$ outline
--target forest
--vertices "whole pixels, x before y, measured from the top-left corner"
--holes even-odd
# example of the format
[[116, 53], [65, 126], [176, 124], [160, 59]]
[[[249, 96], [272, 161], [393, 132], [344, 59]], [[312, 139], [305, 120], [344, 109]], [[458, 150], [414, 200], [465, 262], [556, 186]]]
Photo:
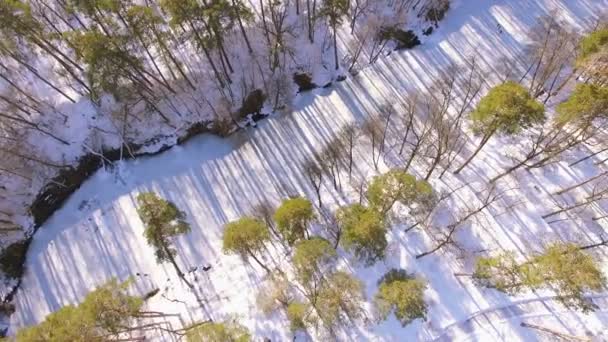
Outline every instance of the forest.
[[[539, 6], [520, 23], [527, 0], [480, 6], [445, 0], [311, 0], [246, 2], [239, 0], [1, 0], [0, 5], [0, 183], [0, 267], [5, 277], [2, 310], [9, 338], [19, 341], [136, 341], [149, 338], [166, 341], [349, 340], [453, 340], [496, 336], [461, 324], [479, 324], [476, 316], [515, 306], [524, 313], [537, 301], [588, 324], [608, 324], [605, 312], [608, 184], [606, 130], [608, 115], [608, 17], [600, 3], [557, 0], [564, 8]], [[547, 316], [523, 321], [518, 314], [507, 336], [529, 341], [534, 336], [567, 339], [603, 338], [601, 328], [563, 328]]]

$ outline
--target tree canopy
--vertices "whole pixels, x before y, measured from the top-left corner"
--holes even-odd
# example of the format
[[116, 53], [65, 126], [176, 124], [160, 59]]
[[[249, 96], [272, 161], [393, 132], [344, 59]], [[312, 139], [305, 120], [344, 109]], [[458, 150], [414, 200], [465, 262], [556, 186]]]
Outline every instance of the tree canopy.
[[601, 118], [605, 119], [608, 118], [608, 87], [592, 84], [577, 84], [576, 88], [566, 101], [559, 104], [556, 109], [558, 114], [556, 118], [556, 122], [561, 125], [570, 123], [580, 127], [589, 127], [596, 119]]
[[541, 253], [522, 263], [518, 263], [512, 253], [505, 253], [494, 257], [478, 258], [473, 277], [484, 286], [492, 287], [498, 290], [510, 293], [516, 293], [526, 289], [532, 290], [547, 287], [554, 289], [557, 293], [557, 299], [566, 306], [587, 311], [594, 309], [594, 305], [584, 296], [587, 291], [600, 291], [606, 287], [606, 279], [595, 260], [589, 255], [585, 253], [576, 245], [569, 243], [557, 243], [549, 246]]
[[363, 285], [360, 280], [348, 273], [341, 271], [337, 271], [329, 276], [326, 282], [324, 282], [314, 303], [319, 320], [324, 327], [330, 331], [334, 331], [337, 326], [360, 317], [362, 312], [362, 303], [364, 299]]
[[245, 259], [249, 257], [253, 258], [261, 266], [266, 269], [266, 267], [256, 255], [262, 251], [265, 245], [270, 239], [270, 234], [267, 226], [259, 219], [249, 217], [245, 217], [226, 224], [223, 235], [223, 251], [226, 253], [234, 253], [239, 255]]
[[309, 224], [315, 217], [312, 204], [310, 201], [302, 197], [298, 197], [284, 200], [280, 206], [275, 210], [274, 219], [280, 232], [289, 245], [293, 245], [297, 241], [306, 237], [308, 233], [307, 230]]
[[187, 330], [186, 335], [186, 340], [189, 342], [248, 342], [252, 340], [251, 336], [248, 329], [234, 321], [229, 321], [227, 322], [208, 322]]
[[157, 263], [168, 262], [172, 264], [179, 276], [190, 288], [194, 287], [191, 283], [187, 281], [184, 274], [179, 267], [175, 259], [176, 251], [171, 240], [175, 236], [187, 233], [191, 230], [189, 223], [185, 220], [185, 213], [181, 211], [171, 202], [161, 198], [153, 192], [146, 192], [138, 194], [137, 199], [138, 205], [137, 210], [140, 218], [144, 224], [144, 235], [149, 245], [154, 247]]
[[487, 95], [482, 98], [474, 111], [470, 115], [473, 130], [477, 133], [485, 136], [497, 133], [512, 135], [518, 133], [523, 129], [541, 123], [545, 120], [545, 111], [544, 106], [533, 98], [524, 87], [513, 81], [507, 81], [491, 89]]
[[118, 283], [116, 279], [113, 279], [89, 293], [79, 305], [67, 305], [47, 316], [43, 322], [37, 325], [21, 329], [17, 332], [16, 340], [20, 342], [41, 341], [57, 342], [70, 341], [80, 342], [105, 341], [112, 336], [116, 336], [127, 329], [138, 314], [143, 304], [143, 299], [126, 294], [130, 282]]
[[362, 261], [366, 264], [370, 265], [379, 260], [383, 259], [387, 245], [386, 234], [387, 229], [384, 220], [383, 215], [376, 210], [357, 204], [352, 205], [340, 208], [336, 216], [343, 233], [340, 243], [346, 250], [352, 252]]
[[432, 195], [433, 191], [432, 187], [427, 181], [421, 180], [416, 180], [415, 176], [398, 169], [393, 170], [373, 178], [368, 188], [366, 195], [370, 206], [377, 209], [382, 213], [388, 212], [397, 201], [405, 205], [410, 205], [424, 197]]
[[404, 270], [392, 269], [383, 276], [378, 282], [379, 287], [374, 299], [374, 303], [380, 319], [386, 319], [391, 311], [404, 327], [416, 318], [426, 318], [427, 306], [424, 300], [424, 292], [426, 285], [423, 281], [409, 274]]
[[137, 210], [145, 228], [144, 235], [148, 243], [155, 248], [155, 254], [158, 262], [171, 261], [176, 252], [171, 243], [169, 238], [190, 232], [190, 226], [185, 218], [185, 214], [176, 207], [173, 203], [161, 198], [153, 192], [145, 192], [139, 194], [137, 198], [138, 206]]
[[335, 250], [328, 240], [318, 237], [313, 237], [310, 239], [301, 241], [296, 244], [293, 258], [293, 262], [298, 279], [306, 285], [312, 280], [316, 280], [318, 282], [330, 268], [337, 255]]
[[606, 53], [606, 49], [608, 42], [608, 27], [604, 27], [593, 31], [581, 39], [579, 45], [579, 49], [578, 62], [581, 63], [601, 53]]

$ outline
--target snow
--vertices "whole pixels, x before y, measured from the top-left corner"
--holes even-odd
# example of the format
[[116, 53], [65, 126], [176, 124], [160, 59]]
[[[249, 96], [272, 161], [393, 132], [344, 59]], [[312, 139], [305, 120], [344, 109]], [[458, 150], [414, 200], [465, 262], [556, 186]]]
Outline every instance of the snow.
[[[589, 0], [501, 0], [467, 1], [456, 1], [440, 27], [419, 49], [394, 53], [335, 86], [296, 96], [293, 113], [276, 113], [255, 128], [249, 128], [224, 139], [205, 134], [159, 155], [119, 163], [115, 169], [96, 172], [38, 231], [28, 252], [25, 275], [14, 301], [17, 309], [8, 322], [11, 334], [23, 326], [42, 321], [46, 315], [62, 306], [80, 301], [88, 292], [113, 277], [123, 280], [134, 276], [134, 292], [141, 294], [158, 287], [162, 291], [146, 303], [148, 310], [175, 314], [166, 321], [175, 328], [209, 318], [219, 319], [236, 314], [258, 339], [268, 337], [275, 341], [291, 340], [285, 317], [278, 315], [267, 318], [255, 306], [255, 293], [264, 281], [263, 269], [245, 264], [240, 258], [221, 253], [222, 225], [251, 212], [251, 206], [265, 199], [275, 204], [293, 193], [316, 198], [301, 169], [302, 160], [319, 150], [346, 122], [361, 121], [385, 99], [391, 100], [427, 86], [439, 67], [452, 61], [461, 62], [477, 51], [485, 69], [499, 68], [500, 57], [514, 58], [526, 42], [525, 30], [539, 17], [558, 7], [568, 21], [583, 26], [606, 4]], [[339, 267], [351, 270], [364, 282], [368, 300], [374, 295], [378, 279], [390, 268], [398, 267], [417, 274], [429, 283], [424, 297], [430, 307], [426, 321], [418, 320], [404, 328], [393, 318], [379, 324], [359, 324], [343, 332], [340, 339], [367, 341], [437, 340], [442, 341], [493, 340], [516, 341], [551, 340], [551, 336], [518, 325], [523, 321], [577, 336], [598, 335], [608, 326], [606, 294], [599, 294], [595, 301], [600, 308], [596, 313], [585, 314], [569, 311], [553, 301], [551, 289], [511, 296], [475, 285], [470, 279], [453, 273], [470, 273], [475, 251], [515, 251], [520, 257], [538, 250], [548, 242], [562, 239], [583, 244], [598, 241], [608, 222], [590, 220], [590, 211], [606, 214], [606, 207], [594, 207], [566, 222], [549, 224], [540, 217], [556, 208], [555, 200], [574, 200], [579, 191], [558, 198], [551, 193], [600, 172], [592, 160], [570, 168], [567, 164], [588, 151], [571, 152], [563, 161], [531, 172], [521, 170], [499, 182], [500, 190], [511, 189], [504, 198], [464, 225], [456, 236], [466, 251], [448, 248], [418, 260], [414, 256], [435, 246], [424, 230], [403, 231], [407, 224], [396, 219], [389, 237], [389, 251], [386, 260], [370, 267], [354, 264], [343, 255]], [[156, 264], [153, 251], [143, 239], [143, 227], [135, 209], [135, 195], [151, 189], [185, 210], [193, 232], [175, 239], [179, 263], [183, 269], [198, 268], [186, 276], [196, 284], [194, 292], [182, 284], [170, 264]], [[459, 211], [478, 205], [488, 179], [511, 164], [504, 147], [513, 142], [499, 137], [493, 138], [471, 165], [458, 176], [447, 173], [443, 179], [430, 180], [436, 189], [455, 189], [467, 184], [446, 202], [446, 209], [436, 222], [451, 223]], [[326, 179], [323, 190], [323, 202], [331, 209], [357, 200], [356, 186], [346, 185], [343, 192], [334, 191]], [[370, 143], [361, 138], [357, 147], [355, 179], [370, 178], [376, 173], [369, 157]], [[380, 172], [403, 164], [403, 159], [395, 153], [397, 143], [389, 143], [388, 153], [381, 160]], [[268, 262], [285, 266], [289, 258], [276, 251]], [[604, 272], [608, 272], [607, 253], [598, 249], [593, 255], [601, 259]], [[425, 165], [419, 162], [412, 168], [417, 176], [424, 175]], [[156, 331], [155, 339], [170, 341], [175, 337]], [[208, 264], [213, 267], [207, 273], [201, 269]], [[505, 32], [497, 33], [497, 23]]]

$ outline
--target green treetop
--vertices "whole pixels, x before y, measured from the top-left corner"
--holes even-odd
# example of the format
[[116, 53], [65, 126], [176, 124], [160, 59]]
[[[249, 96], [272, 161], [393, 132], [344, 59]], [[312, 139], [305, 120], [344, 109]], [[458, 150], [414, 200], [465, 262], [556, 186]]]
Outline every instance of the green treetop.
[[375, 208], [384, 214], [390, 210], [397, 201], [405, 205], [410, 205], [416, 202], [423, 197], [432, 195], [433, 191], [429, 183], [423, 180], [418, 180], [413, 176], [401, 170], [395, 169], [384, 174], [374, 177], [368, 188], [366, 196], [371, 207]]
[[312, 285], [310, 283], [318, 284], [335, 260], [337, 255], [335, 250], [328, 240], [318, 237], [313, 237], [310, 239], [301, 241], [296, 244], [293, 258], [293, 262], [298, 279], [306, 286]]
[[378, 291], [375, 296], [374, 303], [379, 315], [380, 319], [386, 319], [392, 311], [395, 316], [404, 326], [408, 324], [416, 318], [426, 318], [427, 306], [424, 300], [424, 292], [426, 285], [423, 281], [414, 277], [403, 270], [392, 269], [380, 279]]
[[336, 328], [341, 325], [360, 317], [362, 312], [362, 304], [364, 300], [363, 283], [351, 274], [341, 271], [337, 271], [328, 277], [322, 285], [318, 295], [313, 305], [315, 307], [318, 318], [322, 325], [331, 332], [335, 332]]
[[592, 32], [581, 39], [579, 46], [579, 53], [578, 57], [577, 62], [582, 63], [597, 55], [601, 53], [606, 53], [606, 48], [608, 45], [608, 27], [603, 27]]
[[487, 95], [482, 98], [476, 108], [470, 115], [473, 131], [477, 134], [482, 136], [481, 142], [473, 153], [454, 173], [459, 173], [478, 153], [494, 134], [514, 135], [520, 132], [524, 129], [544, 122], [545, 118], [545, 109], [543, 104], [534, 99], [524, 87], [517, 83], [512, 81], [507, 81], [491, 89]]
[[244, 327], [236, 322], [208, 322], [186, 330], [186, 340], [189, 342], [250, 342], [252, 339], [248, 330]]
[[185, 218], [185, 214], [176, 207], [173, 203], [161, 198], [153, 192], [145, 192], [139, 194], [137, 197], [138, 208], [137, 209], [140, 218], [144, 224], [144, 235], [149, 245], [154, 247], [156, 259], [160, 263], [168, 261], [172, 264], [182, 280], [191, 287], [193, 286], [183, 277], [185, 276], [178, 266], [175, 260], [176, 251], [170, 238], [190, 232], [191, 228]]
[[605, 119], [608, 118], [608, 87], [591, 84], [577, 84], [574, 91], [566, 101], [559, 104], [556, 109], [558, 114], [555, 120], [558, 125], [572, 124], [583, 129], [590, 127], [595, 120], [601, 118]]
[[308, 234], [307, 228], [309, 224], [315, 217], [312, 204], [309, 200], [300, 197], [284, 200], [275, 212], [274, 219], [280, 232], [289, 245], [293, 245], [298, 240], [306, 238]]
[[533, 290], [548, 287], [554, 289], [558, 294], [557, 299], [568, 307], [577, 308], [585, 311], [594, 310], [594, 305], [584, 295], [589, 291], [600, 291], [606, 287], [606, 279], [596, 263], [591, 256], [585, 253], [577, 245], [566, 243], [559, 243], [548, 246], [544, 252], [533, 257], [529, 261], [521, 263], [517, 262], [511, 253], [502, 254], [495, 257], [483, 258], [478, 259], [473, 277], [484, 286], [493, 287], [503, 292], [516, 293], [525, 289]]
[[265, 243], [271, 240], [268, 228], [262, 221], [254, 218], [245, 217], [227, 224], [226, 223], [223, 235], [223, 249], [225, 253], [234, 253], [239, 255], [245, 259], [249, 257], [253, 258], [261, 267], [270, 272], [266, 265], [256, 256], [261, 253], [265, 247]]
[[21, 342], [39, 341], [60, 342], [68, 341], [81, 342], [108, 341], [112, 336], [117, 337], [129, 328], [138, 315], [143, 304], [143, 300], [138, 297], [131, 296], [126, 293], [129, 282], [119, 283], [114, 279], [93, 291], [86, 296], [81, 304], [65, 306], [57, 311], [48, 315], [42, 323], [19, 330], [16, 335], [16, 341]]
[[340, 242], [345, 249], [352, 252], [362, 261], [366, 264], [370, 265], [379, 260], [383, 259], [387, 245], [386, 234], [386, 226], [382, 214], [376, 210], [357, 204], [352, 205], [340, 208], [336, 215], [339, 224], [343, 232]]

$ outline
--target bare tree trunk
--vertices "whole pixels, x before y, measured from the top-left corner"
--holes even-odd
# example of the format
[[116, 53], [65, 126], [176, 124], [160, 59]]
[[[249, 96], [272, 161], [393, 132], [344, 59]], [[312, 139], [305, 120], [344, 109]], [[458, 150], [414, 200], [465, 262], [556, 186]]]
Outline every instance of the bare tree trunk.
[[484, 135], [480, 143], [471, 156], [457, 169], [452, 173], [457, 174], [461, 172], [475, 157], [487, 143], [493, 135], [494, 132], [491, 132], [491, 133]]
[[171, 264], [172, 264], [178, 275], [184, 282], [188, 287], [193, 288], [195, 287], [185, 278], [185, 275], [181, 270], [177, 264], [173, 255], [166, 245], [163, 244], [162, 248], [163, 248]]

